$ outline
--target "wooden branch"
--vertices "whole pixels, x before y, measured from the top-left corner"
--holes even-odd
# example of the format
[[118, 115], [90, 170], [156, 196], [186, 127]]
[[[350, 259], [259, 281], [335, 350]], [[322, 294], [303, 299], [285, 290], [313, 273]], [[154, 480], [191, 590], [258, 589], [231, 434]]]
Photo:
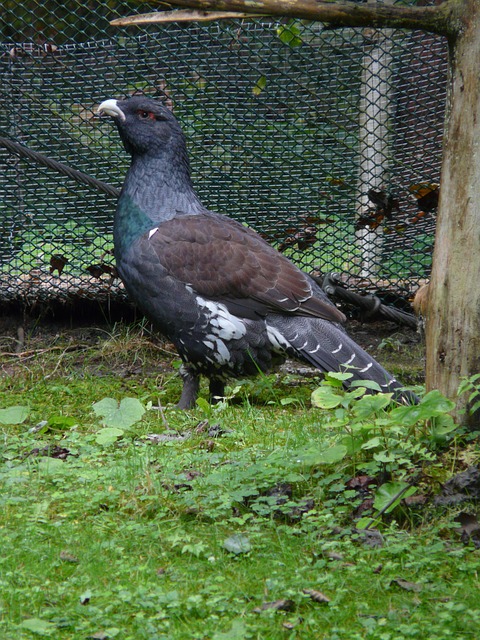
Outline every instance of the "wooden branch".
[[109, 22], [113, 26], [130, 26], [160, 23], [185, 22], [205, 22], [223, 19], [252, 19], [258, 17], [259, 14], [235, 12], [231, 11], [208, 11], [192, 10], [184, 10], [164, 11], [137, 15], [119, 18]]
[[[328, 2], [313, 0], [170, 0], [171, 4], [198, 10], [198, 16], [207, 16], [207, 12], [236, 13], [236, 17], [244, 17], [249, 14], [291, 17], [324, 22], [340, 27], [361, 27], [418, 29], [450, 37], [456, 36], [461, 28], [458, 12], [463, 5], [464, 0], [447, 0], [440, 5], [423, 7], [394, 5], [378, 3]], [[149, 18], [148, 23], [164, 22], [161, 11]], [[159, 4], [164, 5], [163, 0], [153, 0]], [[119, 26], [119, 19], [111, 23]], [[217, 19], [212, 13], [208, 16]], [[222, 15], [218, 17], [235, 17]]]

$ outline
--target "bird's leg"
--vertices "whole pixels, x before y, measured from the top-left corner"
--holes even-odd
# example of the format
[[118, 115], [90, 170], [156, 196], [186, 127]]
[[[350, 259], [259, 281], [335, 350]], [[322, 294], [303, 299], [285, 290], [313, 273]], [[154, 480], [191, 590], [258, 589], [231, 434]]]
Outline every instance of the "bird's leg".
[[225, 395], [225, 385], [223, 381], [217, 378], [211, 378], [209, 384], [209, 388], [210, 400], [211, 404], [217, 404]]
[[199, 376], [193, 372], [186, 366], [182, 365], [180, 369], [180, 375], [183, 381], [183, 387], [180, 399], [176, 406], [180, 409], [190, 409], [196, 406], [195, 405], [199, 389]]

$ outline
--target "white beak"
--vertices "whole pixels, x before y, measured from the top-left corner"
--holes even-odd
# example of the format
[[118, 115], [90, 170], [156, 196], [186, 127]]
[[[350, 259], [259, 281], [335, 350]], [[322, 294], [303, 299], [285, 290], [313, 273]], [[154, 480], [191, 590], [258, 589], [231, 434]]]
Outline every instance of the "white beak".
[[105, 114], [115, 118], [119, 118], [121, 121], [125, 121], [125, 115], [122, 110], [118, 106], [117, 101], [113, 99], [109, 99], [102, 102], [99, 106], [97, 110], [97, 114], [101, 115]]

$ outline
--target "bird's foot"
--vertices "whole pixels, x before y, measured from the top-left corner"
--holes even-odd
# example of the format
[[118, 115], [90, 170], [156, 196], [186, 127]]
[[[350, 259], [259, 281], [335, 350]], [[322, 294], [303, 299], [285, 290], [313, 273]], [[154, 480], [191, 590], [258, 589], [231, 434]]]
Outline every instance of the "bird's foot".
[[194, 408], [195, 406], [199, 388], [199, 376], [183, 365], [180, 370], [180, 375], [183, 381], [183, 387], [180, 399], [176, 406], [180, 409], [184, 410]]

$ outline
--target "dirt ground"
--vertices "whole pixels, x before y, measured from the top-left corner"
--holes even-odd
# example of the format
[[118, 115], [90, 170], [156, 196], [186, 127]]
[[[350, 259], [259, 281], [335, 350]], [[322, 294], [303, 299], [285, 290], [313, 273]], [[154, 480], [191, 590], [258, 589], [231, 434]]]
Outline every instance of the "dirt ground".
[[[175, 357], [174, 347], [155, 335], [148, 324], [140, 324], [140, 319], [127, 307], [108, 316], [103, 310], [83, 312], [78, 309], [44, 310], [29, 312], [18, 310], [7, 310], [2, 313], [0, 306], [0, 364], [3, 377], [13, 373], [16, 358], [21, 359], [23, 354], [29, 354], [51, 348], [55, 345], [70, 345], [72, 349], [81, 344], [85, 347], [98, 348], [115, 333], [127, 332], [126, 325], [134, 323], [135, 328], [130, 330], [131, 335], [140, 334], [146, 339], [160, 348], [155, 350], [154, 360], [151, 364], [152, 370], [169, 370]], [[386, 321], [379, 321], [363, 323], [351, 319], [347, 324], [347, 330], [354, 340], [375, 357], [378, 361], [406, 384], [422, 384], [424, 380], [424, 345], [420, 336], [415, 330]], [[288, 362], [284, 365], [288, 373], [307, 375], [315, 371], [299, 363]]]

